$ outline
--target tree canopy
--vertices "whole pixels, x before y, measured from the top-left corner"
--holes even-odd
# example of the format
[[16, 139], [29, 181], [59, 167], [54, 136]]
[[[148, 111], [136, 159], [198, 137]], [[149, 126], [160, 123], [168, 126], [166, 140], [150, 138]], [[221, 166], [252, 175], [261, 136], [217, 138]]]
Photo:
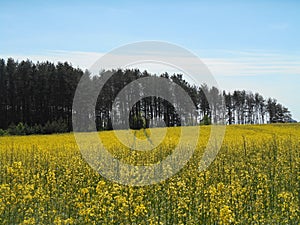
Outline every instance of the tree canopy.
[[[83, 71], [66, 62], [62, 63], [40, 62], [34, 63], [29, 60], [19, 62], [11, 58], [6, 61], [0, 58], [0, 130], [15, 129], [19, 123], [19, 129], [23, 129], [25, 133], [47, 133], [72, 131], [72, 105], [76, 88], [81, 78], [86, 76], [87, 84], [101, 81], [101, 76], [91, 76], [88, 71]], [[214, 104], [214, 99], [223, 96], [225, 100], [227, 124], [253, 124], [287, 122], [291, 120], [291, 115], [288, 109], [274, 99], [270, 98], [266, 99], [258, 93], [242, 90], [237, 90], [231, 93], [219, 90], [215, 87], [209, 87], [205, 84], [198, 86], [188, 83], [181, 74], [170, 75], [166, 73], [155, 75], [136, 69], [123, 70], [119, 69], [110, 71], [102, 71], [102, 74], [113, 71], [113, 75], [105, 84], [97, 100], [96, 108], [89, 112], [90, 119], [95, 121], [98, 130], [112, 130], [112, 105], [118, 93], [129, 83], [142, 77], [159, 76], [169, 80], [180, 86], [186, 91], [193, 101], [197, 110], [191, 117], [191, 125], [200, 124], [210, 124], [216, 118], [218, 113]], [[152, 96], [138, 101], [131, 109], [129, 115], [129, 121], [131, 129], [137, 129], [152, 126], [160, 126], [159, 121], [164, 121], [165, 126], [180, 126], [182, 121], [171, 103], [158, 97]], [[210, 92], [210, 96], [214, 96], [210, 105], [205, 94]], [[124, 106], [118, 105], [119, 112], [126, 110]]]

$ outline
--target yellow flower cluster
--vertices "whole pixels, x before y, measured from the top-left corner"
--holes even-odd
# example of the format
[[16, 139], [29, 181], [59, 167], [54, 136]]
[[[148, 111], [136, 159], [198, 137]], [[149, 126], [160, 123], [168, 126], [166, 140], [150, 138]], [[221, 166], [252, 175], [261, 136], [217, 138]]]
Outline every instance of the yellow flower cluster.
[[[193, 157], [176, 175], [158, 184], [140, 187], [126, 186], [115, 183], [103, 177], [91, 168], [83, 158], [72, 134], [38, 136], [0, 137], [0, 224], [55, 224], [59, 225], [76, 224], [158, 224], [192, 224], [300, 224], [299, 198], [300, 194], [300, 128], [299, 124], [291, 125], [258, 125], [228, 126], [222, 147], [216, 158], [206, 171], [199, 171], [200, 162], [210, 134], [210, 126], [201, 126], [199, 141]], [[114, 132], [99, 132], [104, 145], [117, 160], [136, 165], [149, 165], [159, 162], [172, 153], [180, 138], [180, 127], [167, 129], [166, 138], [152, 151], [138, 151], [130, 148], [130, 139], [127, 146], [121, 143]], [[137, 145], [148, 139], [155, 132], [162, 132], [158, 129], [151, 129], [144, 131], [131, 131], [139, 141]], [[190, 146], [182, 144], [181, 155]], [[163, 168], [161, 173], [165, 173], [173, 168]]]

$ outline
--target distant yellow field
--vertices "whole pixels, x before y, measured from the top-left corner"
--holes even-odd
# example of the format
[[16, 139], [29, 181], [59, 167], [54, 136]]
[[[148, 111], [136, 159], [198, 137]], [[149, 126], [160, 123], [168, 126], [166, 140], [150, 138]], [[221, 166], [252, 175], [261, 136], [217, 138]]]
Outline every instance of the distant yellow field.
[[[221, 149], [217, 157], [206, 171], [198, 171], [199, 163], [210, 134], [210, 126], [203, 126], [200, 130], [200, 136], [196, 150], [192, 158], [179, 173], [163, 182], [153, 185], [141, 187], [124, 186], [110, 181], [104, 178], [92, 169], [83, 159], [72, 134], [68, 134], [37, 136], [13, 136], [0, 138], [0, 224], [135, 224], [300, 224], [300, 125], [278, 124], [274, 125], [257, 125], [227, 126], [225, 138]], [[121, 144], [113, 132], [100, 132], [101, 139], [105, 147], [119, 160], [136, 165], [155, 163], [171, 154], [178, 141], [180, 134], [180, 128], [168, 128], [166, 136], [161, 144], [152, 151], [136, 151]], [[133, 131], [136, 141], [128, 140], [128, 146], [139, 144], [154, 132], [162, 132], [158, 129]], [[189, 146], [181, 146], [183, 151]], [[150, 140], [155, 143], [161, 140]]]

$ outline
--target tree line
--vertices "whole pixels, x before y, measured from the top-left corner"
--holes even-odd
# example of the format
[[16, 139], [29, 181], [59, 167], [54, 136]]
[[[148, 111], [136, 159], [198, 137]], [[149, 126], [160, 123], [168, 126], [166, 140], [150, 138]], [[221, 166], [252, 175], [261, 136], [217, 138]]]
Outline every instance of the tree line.
[[[216, 121], [220, 113], [219, 104], [221, 97], [225, 102], [225, 116], [227, 124], [253, 124], [287, 122], [291, 121], [291, 115], [288, 109], [272, 98], [265, 99], [262, 95], [243, 90], [242, 91], [226, 92], [203, 84], [199, 87], [189, 83], [185, 80], [182, 74], [172, 74], [164, 73], [156, 76], [145, 71], [134, 69], [103, 71], [97, 76], [92, 76], [89, 72], [73, 67], [70, 63], [33, 62], [29, 60], [19, 62], [9, 57], [8, 61], [0, 58], [0, 130], [15, 134], [52, 133], [72, 131], [72, 114], [79, 112], [72, 108], [74, 95], [80, 79], [84, 77], [86, 84], [86, 94], [89, 94], [90, 89], [97, 87], [96, 83], [101, 83], [106, 74], [113, 74], [105, 84], [98, 96], [95, 108], [85, 112], [91, 121], [96, 123], [97, 130], [111, 130], [114, 118], [120, 126], [127, 121], [118, 120], [118, 115], [127, 110], [126, 105], [118, 104], [117, 115], [112, 108], [118, 94], [126, 85], [140, 78], [158, 76], [167, 79], [173, 83], [178, 85], [192, 98], [196, 111], [189, 114], [188, 118], [180, 117], [178, 112], [183, 106], [175, 99], [176, 111], [173, 104], [161, 98], [153, 96], [141, 99], [129, 109], [129, 127], [133, 129], [139, 129], [143, 127], [160, 126], [174, 126], [204, 124], [209, 124]], [[131, 92], [126, 93], [130, 99]], [[177, 93], [172, 93], [175, 98]]]

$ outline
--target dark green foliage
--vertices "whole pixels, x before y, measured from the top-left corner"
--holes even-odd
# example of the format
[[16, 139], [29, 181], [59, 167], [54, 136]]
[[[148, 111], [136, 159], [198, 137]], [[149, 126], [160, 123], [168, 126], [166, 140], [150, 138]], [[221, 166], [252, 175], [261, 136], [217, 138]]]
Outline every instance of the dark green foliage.
[[[28, 60], [17, 62], [10, 58], [6, 61], [0, 58], [0, 135], [8, 134], [14, 135], [59, 133], [72, 131], [73, 98], [80, 79], [85, 79], [85, 94], [89, 95], [90, 91], [98, 84], [103, 83], [103, 79], [110, 74], [113, 74], [104, 85], [98, 97], [95, 109], [85, 108], [80, 113], [88, 119], [86, 124], [80, 124], [85, 131], [91, 130], [95, 121], [97, 130], [112, 130], [112, 105], [119, 92], [127, 85], [137, 79], [156, 75], [151, 75], [146, 71], [142, 72], [137, 69], [102, 71], [99, 76], [90, 76], [89, 71], [83, 71], [75, 68], [66, 62], [55, 64], [49, 62], [35, 63]], [[118, 128], [129, 127], [133, 129], [139, 129], [151, 126], [174, 126], [203, 124], [208, 125], [216, 122], [221, 117], [218, 103], [222, 95], [225, 99], [227, 124], [243, 124], [287, 122], [291, 120], [291, 115], [287, 108], [272, 99], [266, 100], [260, 95], [244, 91], [235, 91], [231, 93], [222, 93], [215, 87], [209, 87], [204, 84], [199, 87], [190, 84], [184, 79], [182, 74], [172, 74], [164, 73], [159, 76], [180, 86], [191, 98], [198, 112], [187, 112], [188, 118], [181, 118], [172, 104], [163, 99], [154, 96], [141, 99], [129, 111], [129, 124], [120, 118], [116, 118]], [[172, 88], [166, 87], [169, 94], [174, 97], [175, 104], [181, 109], [180, 102]], [[129, 109], [120, 103], [118, 110], [118, 115]], [[129, 96], [136, 91], [130, 90], [126, 95]], [[210, 101], [206, 100], [208, 93]]]
[[9, 126], [7, 131], [9, 135], [24, 135], [29, 134], [30, 130], [29, 126], [26, 124], [24, 124], [21, 122], [16, 125], [13, 123]]
[[205, 115], [202, 120], [200, 124], [203, 125], [211, 125], [211, 120], [209, 116], [207, 115]]
[[58, 119], [60, 120], [50, 122], [50, 121], [47, 122], [44, 127], [41, 128], [41, 133], [45, 134], [58, 133], [63, 133], [68, 132], [68, 127], [66, 123], [61, 119]]
[[16, 125], [13, 123], [11, 124], [10, 124], [7, 130], [7, 133], [10, 135], [16, 135], [17, 133], [16, 129]]
[[0, 130], [0, 136], [3, 136], [7, 134], [7, 132], [5, 130], [1, 129]]
[[134, 115], [134, 116], [130, 118], [130, 128], [136, 130], [143, 129], [141, 128], [146, 128], [146, 121], [142, 116], [141, 114], [137, 114], [139, 115]]
[[26, 124], [21, 123], [23, 122], [18, 123], [18, 125], [12, 124], [8, 127], [7, 131], [0, 129], [0, 136], [3, 136], [7, 134], [10, 135], [23, 135], [42, 134], [62, 133], [68, 132], [68, 127], [66, 123], [61, 119], [57, 120], [59, 121], [48, 122], [43, 126], [36, 124], [33, 126], [29, 126]]
[[[30, 60], [17, 62], [10, 58], [6, 61], [0, 59], [0, 128], [8, 131], [9, 134], [23, 134], [44, 133], [42, 127], [46, 126], [46, 130], [52, 130], [56, 132], [60, 132], [71, 131], [72, 127], [72, 102], [77, 85], [83, 73], [80, 69], [76, 69], [67, 63], [58, 63], [57, 65], [47, 62], [34, 64]], [[51, 129], [49, 127], [48, 121], [55, 124], [51, 124]], [[59, 120], [62, 119], [63, 123]]]

